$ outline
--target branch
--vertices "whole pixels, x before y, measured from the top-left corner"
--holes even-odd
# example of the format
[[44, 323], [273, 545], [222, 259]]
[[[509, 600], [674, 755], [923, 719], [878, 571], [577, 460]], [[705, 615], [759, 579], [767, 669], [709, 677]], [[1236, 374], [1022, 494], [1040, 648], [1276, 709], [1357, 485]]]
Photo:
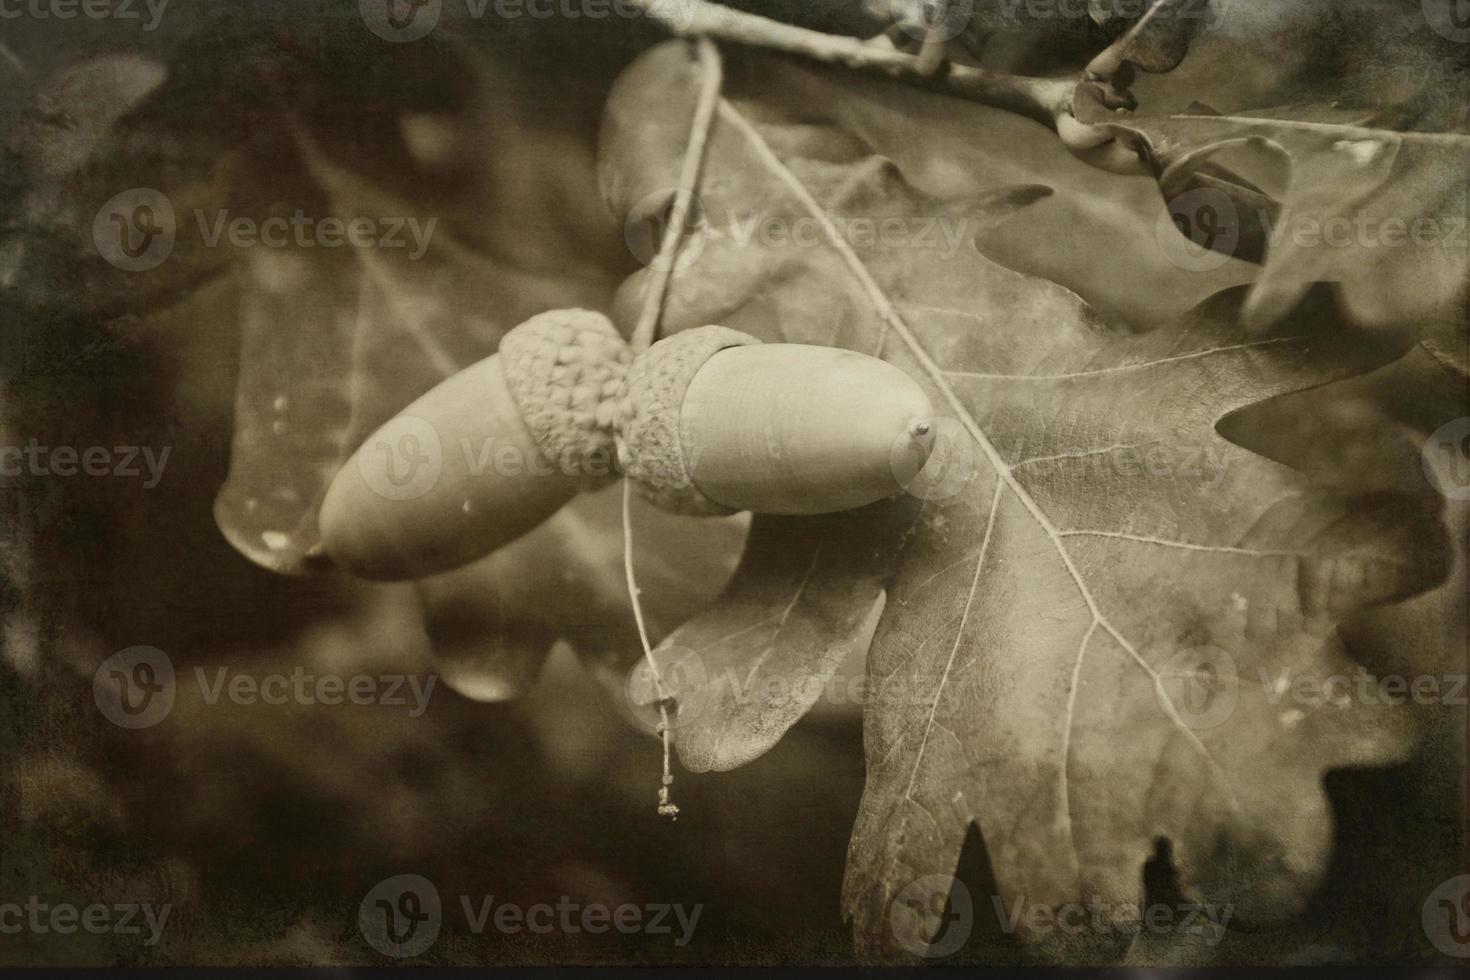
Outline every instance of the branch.
[[718, 48], [706, 37], [700, 37], [695, 44], [701, 70], [701, 85], [682, 171], [671, 214], [653, 268], [653, 277], [638, 321], [629, 339], [629, 345], [635, 355], [641, 354], [654, 342], [667, 293], [683, 240], [694, 200], [715, 114], [722, 94], [723, 64]]
[[1075, 80], [1036, 78], [1003, 74], [949, 62], [936, 71], [928, 70], [928, 57], [872, 45], [860, 39], [827, 34], [726, 7], [704, 0], [634, 0], [648, 15], [676, 35], [687, 37], [703, 36], [732, 43], [778, 51], [857, 70], [879, 73], [927, 88], [940, 90], [1033, 118], [1055, 128], [1060, 117], [1069, 116]]

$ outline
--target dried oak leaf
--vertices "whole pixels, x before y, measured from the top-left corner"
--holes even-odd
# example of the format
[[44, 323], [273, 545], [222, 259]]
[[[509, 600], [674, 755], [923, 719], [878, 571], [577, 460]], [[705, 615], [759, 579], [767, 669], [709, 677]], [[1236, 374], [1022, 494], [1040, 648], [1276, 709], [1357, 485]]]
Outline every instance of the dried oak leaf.
[[[845, 347], [885, 357], [925, 383], [953, 438], [925, 498], [878, 505], [862, 523], [834, 521], [824, 538], [789, 521], [756, 518], [755, 541], [791, 536], [802, 558], [754, 547], [729, 599], [670, 640], [709, 653], [726, 677], [745, 670], [789, 683], [761, 684], [742, 704], [736, 685], [674, 694], [700, 709], [676, 742], [698, 768], [734, 765], [770, 746], [801, 709], [798, 691], [831, 666], [823, 645], [860, 643], [877, 586], [887, 593], [869, 655], [867, 782], [850, 849], [844, 900], [864, 956], [919, 950], [940, 924], [943, 902], [898, 901], [910, 887], [953, 872], [969, 827], [978, 826], [1004, 903], [1140, 902], [1142, 866], [1166, 839], [1186, 896], [1234, 904], [1240, 919], [1263, 920], [1298, 909], [1325, 868], [1333, 829], [1321, 778], [1328, 769], [1387, 762], [1406, 752], [1410, 720], [1380, 705], [1287, 706], [1262, 679], [1288, 673], [1317, 679], [1350, 670], [1335, 629], [1342, 616], [1432, 587], [1446, 572], [1443, 533], [1435, 519], [1394, 494], [1337, 494], [1218, 435], [1216, 424], [1249, 404], [1361, 372], [1381, 358], [1300, 310], [1278, 336], [1248, 339], [1237, 324], [1244, 291], [1170, 267], [1138, 242], [1153, 234], [1155, 212], [1132, 180], [1106, 176], [1070, 158], [1046, 128], [992, 109], [749, 54], [733, 52], [700, 194], [700, 220], [665, 309], [668, 332], [716, 321], [767, 339]], [[625, 74], [609, 103], [602, 150], [603, 186], [616, 214], [635, 214], [674, 185], [691, 106], [667, 95], [695, 89], [686, 47], [657, 48]], [[1112, 274], [1135, 294], [1057, 259], [1079, 290], [1016, 269], [1029, 243], [1047, 232], [1058, 252], [1068, 252], [1072, 241], [1113, 231]], [[789, 611], [809, 638], [795, 645], [765, 624]], [[952, 252], [922, 234], [923, 228], [963, 228]], [[848, 554], [848, 569], [821, 566], [818, 544]], [[829, 608], [845, 584], [856, 608], [843, 618]], [[635, 304], [647, 281], [643, 273], [625, 285], [621, 301]], [[767, 595], [749, 587], [767, 570], [784, 588]], [[1224, 690], [1209, 694], [1208, 669], [1218, 670]], [[1091, 299], [1139, 317], [1099, 313]], [[758, 727], [734, 732], [725, 717]]]
[[[162, 103], [168, 68], [151, 58], [129, 54], [103, 54], [71, 63], [44, 80], [0, 149], [0, 293], [21, 307], [111, 317], [134, 314], [180, 300], [220, 273], [224, 257], [195, 238], [173, 234], [192, 210], [216, 207], [227, 188], [238, 153], [222, 144], [202, 126], [185, 124]], [[141, 245], [143, 262], [136, 265], [104, 256], [103, 247], [114, 248], [121, 234], [123, 249]], [[153, 262], [148, 251], [154, 239], [168, 243], [168, 261]], [[140, 241], [130, 222], [156, 231]]]
[[[623, 700], [629, 669], [643, 655], [625, 579], [621, 485], [576, 499], [531, 533], [466, 567], [415, 582], [439, 674], [459, 694], [483, 702], [507, 701], [526, 693], [539, 677], [545, 659], [558, 639], [567, 640], [617, 703]], [[707, 522], [675, 517], [635, 499], [633, 512], [635, 573], [647, 626], [655, 642], [716, 598], [732, 577], [749, 521], [743, 516]]]
[[1422, 5], [1361, 0], [1286, 5], [1221, 4], [1167, 80], [1143, 81], [1137, 89], [1143, 112], [1117, 116], [1103, 102], [1104, 90], [1087, 82], [1076, 92], [1077, 117], [1114, 135], [1120, 154], [1137, 153], [1143, 170], [1156, 176], [1178, 224], [1198, 243], [1266, 266], [1248, 306], [1247, 324], [1261, 330], [1283, 319], [1319, 281], [1336, 285], [1349, 320], [1371, 329], [1425, 338], [1431, 351], [1464, 324], [1470, 264], [1466, 186], [1470, 179], [1470, 139], [1463, 124], [1470, 79], [1463, 70], [1463, 50], [1433, 29], [1450, 19], [1446, 0], [1430, 0]]
[[[231, 472], [214, 509], [222, 531], [243, 554], [276, 572], [301, 573], [320, 563], [317, 511], [332, 477], [373, 430], [443, 379], [496, 351], [501, 335], [530, 316], [555, 308], [607, 306], [620, 253], [589, 183], [592, 149], [572, 136], [576, 110], [555, 107], [550, 93], [525, 98], [543, 111], [537, 118], [497, 119], [501, 100], [529, 84], [511, 67], [464, 58], [441, 69], [456, 74], [453, 95], [423, 108], [345, 104], [307, 88], [300, 117], [283, 122], [289, 134], [282, 147], [241, 178], [235, 211], [259, 221], [302, 213], [312, 221], [367, 222], [378, 245], [327, 249], [308, 239], [303, 247], [240, 249], [232, 270], [250, 283], [241, 317], [242, 349]], [[389, 445], [384, 479], [410, 472], [414, 456]], [[484, 454], [488, 448], [442, 445], [438, 452]]]
[[[412, 112], [319, 98], [320, 114], [305, 112], [294, 128], [291, 149], [242, 196], [239, 211], [259, 217], [302, 207], [311, 215], [371, 221], [376, 229], [397, 229], [393, 248], [253, 250], [240, 256], [242, 345], [230, 473], [214, 505], [218, 527], [245, 556], [277, 572], [302, 573], [322, 567], [316, 514], [331, 478], [378, 426], [445, 377], [494, 352], [504, 331], [548, 308], [607, 308], [621, 265], [632, 265], [596, 193], [589, 122], [581, 118], [596, 78], [578, 76], [557, 87], [509, 57], [447, 63], [460, 97]], [[511, 700], [533, 684], [554, 641], [566, 639], [620, 701], [627, 669], [640, 652], [623, 572], [620, 498], [605, 494], [580, 497], [527, 536], [473, 564], [414, 584], [438, 672], [456, 692], [479, 701]], [[714, 596], [729, 578], [746, 532], [743, 518], [710, 525], [639, 509], [634, 521], [647, 539], [634, 558], [654, 636], [662, 636]], [[417, 447], [387, 446], [383, 473], [409, 474]], [[473, 454], [487, 464], [496, 447], [445, 444], [437, 451]], [[506, 119], [504, 104], [520, 103], [524, 114]]]
[[1092, 86], [1083, 85], [1076, 103], [1079, 119], [1102, 127], [1143, 155], [1183, 229], [1208, 225], [1210, 248], [1264, 264], [1246, 308], [1246, 326], [1262, 331], [1285, 318], [1317, 282], [1335, 285], [1350, 321], [1372, 330], [1414, 336], [1425, 330], [1464, 322], [1470, 266], [1470, 135], [1408, 132], [1357, 124], [1364, 115], [1327, 106], [1294, 106], [1223, 117], [1202, 106], [1187, 114], [1117, 116], [1101, 107]]
[[[269, 20], [245, 15], [239, 31], [202, 30], [197, 44], [167, 64], [131, 55], [96, 57], [65, 69], [39, 89], [36, 111], [22, 120], [0, 165], [0, 183], [18, 189], [0, 208], [0, 289], [24, 307], [121, 318], [182, 349], [200, 334], [212, 337], [211, 371], [234, 387], [208, 406], [234, 423], [229, 472], [213, 504], [219, 531], [241, 554], [259, 566], [292, 575], [322, 569], [316, 513], [330, 480], [372, 430], [448, 374], [494, 352], [501, 334], [532, 315], [558, 307], [606, 308], [632, 257], [617, 237], [596, 190], [591, 137], [611, 72], [507, 43], [482, 54], [454, 44], [383, 45], [352, 19], [336, 41], [302, 29], [272, 33]], [[637, 642], [622, 573], [620, 508], [585, 498], [497, 557], [421, 585], [415, 595], [445, 681], [473, 699], [497, 700], [516, 695], [534, 679], [552, 642], [566, 637], [619, 692]], [[718, 529], [640, 512], [637, 519], [663, 546], [641, 548], [636, 556], [656, 634], [661, 636], [718, 593], [733, 569], [746, 526], [739, 518]], [[158, 191], [173, 204], [174, 250], [154, 269], [118, 268], [104, 261], [93, 241], [93, 218], [108, 198], [138, 187]], [[376, 244], [366, 248], [344, 241], [346, 228], [367, 223]], [[218, 52], [252, 55], [221, 77]], [[495, 447], [444, 445], [441, 450], [489, 458]], [[238, 238], [232, 228], [241, 218], [261, 239]], [[335, 247], [325, 241], [325, 221], [337, 222]]]

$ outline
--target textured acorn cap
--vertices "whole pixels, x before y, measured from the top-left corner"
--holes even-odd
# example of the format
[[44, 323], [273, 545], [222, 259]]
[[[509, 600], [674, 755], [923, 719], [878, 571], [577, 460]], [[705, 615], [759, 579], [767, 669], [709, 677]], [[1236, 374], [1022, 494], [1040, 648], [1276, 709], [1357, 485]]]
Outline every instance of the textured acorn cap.
[[617, 430], [618, 459], [627, 477], [636, 481], [643, 496], [665, 511], [696, 516], [716, 516], [734, 513], [732, 509], [708, 499], [693, 483], [681, 437], [680, 410], [691, 381], [709, 358], [725, 348], [761, 344], [757, 338], [728, 328], [714, 325], [683, 331], [654, 345], [633, 361], [625, 380], [625, 394], [619, 407]]
[[503, 336], [500, 347], [503, 369], [513, 397], [538, 446], [552, 459], [567, 465], [598, 457], [611, 461], [616, 451], [613, 433], [625, 376], [634, 357], [621, 335], [607, 317], [591, 310], [554, 310], [529, 319]]

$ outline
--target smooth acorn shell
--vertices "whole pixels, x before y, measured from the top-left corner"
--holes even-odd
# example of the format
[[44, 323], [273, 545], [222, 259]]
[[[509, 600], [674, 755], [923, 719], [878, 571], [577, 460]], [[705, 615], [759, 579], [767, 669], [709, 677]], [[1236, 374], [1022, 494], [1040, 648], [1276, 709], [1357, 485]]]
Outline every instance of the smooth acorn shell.
[[897, 494], [905, 489], [899, 479], [922, 468], [933, 447], [933, 408], [924, 390], [902, 370], [878, 358], [842, 349], [793, 344], [728, 346], [708, 358], [690, 381], [680, 409], [680, 436], [686, 466], [695, 486], [706, 498], [731, 510], [780, 515], [807, 515], [852, 510]]
[[408, 580], [460, 567], [531, 531], [587, 487], [587, 474], [570, 473], [541, 451], [520, 413], [503, 371], [500, 353], [455, 374], [426, 394], [371, 436], [331, 483], [319, 519], [327, 555], [352, 574], [372, 580]]

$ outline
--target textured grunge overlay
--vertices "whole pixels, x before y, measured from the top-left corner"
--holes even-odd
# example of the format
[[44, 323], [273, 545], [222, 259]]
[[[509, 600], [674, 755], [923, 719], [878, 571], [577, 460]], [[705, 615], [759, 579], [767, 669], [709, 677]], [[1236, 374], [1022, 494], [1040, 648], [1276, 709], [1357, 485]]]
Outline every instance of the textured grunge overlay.
[[1470, 962], [1470, 609], [1470, 15], [1458, 0], [810, 0], [0, 0], [0, 967], [880, 966], [1201, 968], [1386, 965], [1440, 972]]

